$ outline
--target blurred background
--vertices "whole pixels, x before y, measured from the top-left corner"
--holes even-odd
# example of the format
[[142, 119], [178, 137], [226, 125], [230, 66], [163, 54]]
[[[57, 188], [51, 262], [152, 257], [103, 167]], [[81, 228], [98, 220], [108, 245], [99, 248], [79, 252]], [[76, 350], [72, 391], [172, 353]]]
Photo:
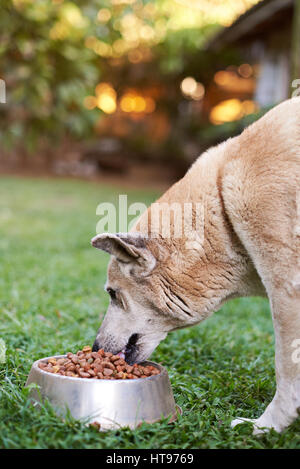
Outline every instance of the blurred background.
[[[183, 411], [180, 422], [170, 431], [170, 425], [138, 428], [138, 433], [118, 432], [101, 436], [72, 421], [62, 423], [46, 406], [41, 409], [30, 407], [24, 387], [32, 362], [39, 358], [77, 350], [93, 342], [109, 300], [104, 288], [109, 254], [92, 249], [90, 243], [101, 215], [96, 208], [103, 202], [111, 203], [120, 212], [118, 194], [128, 195], [128, 208], [140, 201], [148, 206], [173, 182], [182, 176], [195, 159], [209, 147], [239, 133], [273, 106], [300, 90], [300, 0], [0, 0], [0, 347], [2, 351], [0, 370], [0, 447], [19, 448], [136, 448], [192, 448], [299, 447], [299, 426], [277, 437], [272, 432], [259, 442], [243, 431], [239, 434], [231, 431], [229, 423], [236, 408], [245, 416], [260, 415], [275, 393], [272, 322], [267, 299], [249, 298], [232, 300], [205, 324], [171, 333], [150, 358], [167, 366], [176, 401]], [[128, 210], [128, 223], [138, 214]]]
[[1, 137], [0, 172], [27, 175], [50, 175], [98, 179], [119, 178], [141, 184], [161, 182], [167, 184], [181, 177], [189, 166], [206, 148], [236, 134], [275, 104], [291, 96], [293, 79], [300, 77], [300, 0], [76, 0], [1, 0], [0, 31], [0, 133]]

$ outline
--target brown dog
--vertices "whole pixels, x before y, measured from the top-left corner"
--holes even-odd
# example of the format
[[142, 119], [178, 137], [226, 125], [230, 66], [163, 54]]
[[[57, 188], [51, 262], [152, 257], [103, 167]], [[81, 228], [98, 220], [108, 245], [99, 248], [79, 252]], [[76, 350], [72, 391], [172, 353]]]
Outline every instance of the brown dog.
[[[206, 152], [196, 161], [184, 177], [172, 187], [142, 215], [134, 230], [127, 234], [101, 234], [92, 239], [93, 246], [108, 252], [112, 255], [108, 270], [107, 290], [111, 297], [110, 305], [94, 344], [95, 349], [102, 347], [114, 353], [124, 352], [129, 363], [146, 359], [162, 339], [172, 330], [197, 324], [218, 309], [226, 300], [236, 297], [256, 295], [268, 296], [271, 306], [276, 342], [276, 373], [277, 389], [274, 398], [261, 417], [253, 421], [255, 434], [261, 432], [263, 427], [281, 431], [295, 419], [300, 405], [300, 364], [295, 355], [295, 347], [300, 344], [300, 98], [294, 98], [277, 106], [241, 134]], [[236, 419], [231, 425], [241, 423], [242, 419]]]

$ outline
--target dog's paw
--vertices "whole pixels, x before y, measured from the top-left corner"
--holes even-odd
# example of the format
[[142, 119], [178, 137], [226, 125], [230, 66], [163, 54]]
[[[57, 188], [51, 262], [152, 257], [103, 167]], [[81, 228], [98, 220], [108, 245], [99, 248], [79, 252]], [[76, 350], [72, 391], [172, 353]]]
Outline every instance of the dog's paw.
[[249, 422], [253, 424], [253, 435], [261, 435], [266, 433], [270, 431], [271, 428], [273, 428], [277, 431], [281, 431], [278, 429], [274, 428], [274, 426], [267, 422], [264, 422], [260, 419], [262, 418], [256, 419], [242, 418], [241, 416], [241, 418], [237, 418], [231, 421], [231, 428], [233, 428], [238, 425], [241, 424]]
[[249, 422], [254, 424], [256, 421], [256, 419], [243, 418], [241, 417], [242, 418], [237, 418], [231, 421], [231, 428], [237, 427], [236, 426], [244, 423]]

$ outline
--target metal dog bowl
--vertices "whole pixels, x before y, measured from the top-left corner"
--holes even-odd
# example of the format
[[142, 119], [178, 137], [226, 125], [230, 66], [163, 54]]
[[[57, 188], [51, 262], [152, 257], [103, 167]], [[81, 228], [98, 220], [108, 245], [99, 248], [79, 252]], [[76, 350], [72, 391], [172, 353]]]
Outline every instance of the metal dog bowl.
[[[144, 362], [143, 365], [152, 365], [160, 370], [160, 374], [141, 379], [123, 380], [104, 380], [71, 377], [48, 373], [38, 367], [38, 363], [52, 357], [48, 357], [34, 362], [25, 386], [35, 383], [39, 386], [39, 391], [33, 387], [30, 392], [30, 397], [37, 403], [44, 399], [48, 399], [56, 411], [58, 415], [64, 416], [68, 409], [73, 417], [77, 419], [83, 419], [88, 424], [94, 422], [100, 423], [100, 430], [106, 430], [124, 427], [136, 428], [141, 422], [154, 423], [168, 416], [173, 422], [177, 416], [178, 408], [175, 403], [167, 371], [164, 367], [153, 362]], [[53, 358], [65, 358], [64, 354]]]

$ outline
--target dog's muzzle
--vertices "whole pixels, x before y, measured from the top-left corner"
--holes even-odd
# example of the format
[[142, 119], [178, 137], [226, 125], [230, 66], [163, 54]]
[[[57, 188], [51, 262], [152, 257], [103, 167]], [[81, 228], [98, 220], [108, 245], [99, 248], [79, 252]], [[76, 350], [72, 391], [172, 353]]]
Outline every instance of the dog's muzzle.
[[110, 352], [115, 354], [120, 356], [120, 358], [124, 358], [127, 363], [131, 365], [135, 363], [138, 355], [138, 349], [137, 342], [139, 338], [139, 334], [135, 334], [137, 333], [131, 335], [126, 345], [122, 350], [117, 353], [115, 353], [115, 350], [108, 350], [107, 347], [101, 347], [101, 344], [98, 343], [97, 338], [95, 341], [92, 348], [92, 351], [96, 352], [100, 349], [103, 348], [105, 352]]

